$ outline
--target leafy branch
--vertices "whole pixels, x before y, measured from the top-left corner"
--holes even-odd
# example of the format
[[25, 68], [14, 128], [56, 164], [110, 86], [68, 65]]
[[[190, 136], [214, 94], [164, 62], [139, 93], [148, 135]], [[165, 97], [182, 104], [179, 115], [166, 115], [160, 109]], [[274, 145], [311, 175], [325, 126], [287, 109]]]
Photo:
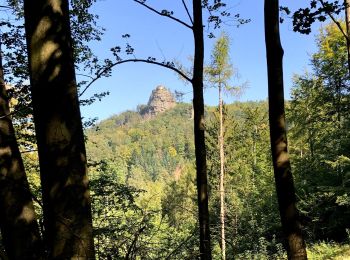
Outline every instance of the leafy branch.
[[[348, 38], [346, 34], [340, 24], [334, 16], [334, 15], [338, 15], [346, 8], [346, 4], [339, 4], [339, 1], [334, 1], [334, 4], [327, 1], [321, 0], [312, 0], [310, 3], [310, 7], [301, 8], [294, 12], [292, 16], [293, 20], [293, 30], [300, 33], [305, 34], [309, 34], [311, 31], [311, 25], [317, 20], [320, 22], [324, 22], [326, 19], [327, 14], [337, 26], [345, 37]], [[280, 7], [280, 9], [288, 14], [290, 13], [289, 7]]]
[[332, 8], [329, 8], [330, 5], [327, 1], [326, 4], [323, 0], [319, 0], [319, 1], [322, 5], [326, 13], [336, 25], [340, 31], [346, 39], [346, 41], [350, 42], [349, 36], [347, 34], [343, 29], [339, 21], [335, 18], [330, 10], [332, 10]]

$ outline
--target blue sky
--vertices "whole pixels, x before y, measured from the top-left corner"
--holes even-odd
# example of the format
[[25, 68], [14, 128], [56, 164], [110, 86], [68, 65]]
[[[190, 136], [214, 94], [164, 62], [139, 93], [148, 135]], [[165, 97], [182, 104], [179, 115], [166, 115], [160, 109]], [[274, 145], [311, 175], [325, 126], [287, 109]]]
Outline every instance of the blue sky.
[[[191, 30], [165, 17], [161, 17], [153, 13], [131, 0], [99, 0], [92, 11], [100, 16], [99, 25], [105, 28], [106, 32], [101, 42], [90, 44], [100, 58], [110, 57], [109, 49], [116, 45], [124, 45], [125, 41], [120, 36], [127, 33], [132, 37], [128, 40], [135, 49], [135, 57], [140, 58], [155, 57], [161, 60], [176, 60], [185, 65], [190, 65], [189, 59], [193, 54], [193, 39]], [[83, 117], [96, 117], [102, 119], [129, 109], [135, 109], [137, 105], [147, 103], [151, 91], [158, 85], [162, 84], [174, 91], [176, 89], [187, 93], [185, 101], [190, 102], [192, 98], [190, 85], [185, 85], [174, 72], [148, 64], [140, 64], [131, 63], [115, 67], [111, 77], [97, 81], [83, 97], [87, 97], [97, 92], [110, 91], [110, 95], [99, 102], [87, 107], [82, 108]], [[239, 82], [248, 82], [248, 87], [240, 100], [263, 100], [267, 98], [266, 60], [265, 55], [263, 14], [263, 0], [226, 0], [232, 14], [239, 13], [242, 18], [250, 18], [251, 22], [238, 28], [232, 25], [222, 27], [231, 37], [231, 62], [240, 74]], [[291, 19], [286, 19], [281, 26], [281, 40], [285, 52], [284, 65], [285, 98], [288, 98], [293, 74], [302, 74], [308, 67], [310, 55], [315, 51], [314, 36], [317, 32], [317, 28], [313, 28], [313, 33], [308, 36], [298, 34], [293, 32]], [[180, 0], [149, 0], [146, 2], [158, 10], [166, 9], [174, 11], [174, 15], [189, 22]], [[215, 89], [205, 91], [205, 104], [213, 105], [217, 104], [217, 94]], [[305, 5], [305, 1], [284, 0], [279, 4], [288, 6], [293, 10]], [[215, 40], [205, 39], [206, 55], [205, 60], [209, 63], [211, 49]], [[226, 97], [226, 103], [233, 102], [235, 98]], [[231, 84], [238, 84], [238, 80], [233, 80]]]

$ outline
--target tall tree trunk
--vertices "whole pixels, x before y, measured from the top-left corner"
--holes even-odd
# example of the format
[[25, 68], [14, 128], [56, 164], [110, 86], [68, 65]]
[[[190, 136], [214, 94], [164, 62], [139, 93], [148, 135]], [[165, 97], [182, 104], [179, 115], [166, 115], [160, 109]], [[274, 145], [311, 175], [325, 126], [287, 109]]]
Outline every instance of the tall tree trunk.
[[348, 60], [348, 64], [349, 76], [350, 74], [350, 0], [344, 0], [345, 9], [345, 13], [346, 31], [347, 36], [346, 38], [347, 48]]
[[200, 238], [200, 258], [203, 260], [211, 260], [211, 255], [209, 222], [208, 197], [207, 170], [206, 158], [205, 135], [204, 109], [203, 86], [204, 44], [203, 33], [202, 10], [202, 5], [201, 0], [193, 0], [193, 22], [194, 20], [193, 28], [195, 51], [194, 60], [193, 77], [192, 81], [193, 89], [194, 128], [195, 146], [197, 182], [199, 218]]
[[40, 164], [44, 212], [44, 224], [45, 228], [44, 237], [48, 252], [48, 259], [94, 259], [94, 252], [92, 230], [91, 205], [88, 184], [86, 156], [74, 67], [69, 20], [68, 0], [24, 0], [25, 23], [29, 60], [29, 65], [35, 124]]
[[0, 225], [5, 249], [9, 259], [39, 259], [42, 251], [38, 224], [36, 220], [32, 198], [23, 163], [17, 142], [10, 114], [9, 105], [5, 83], [2, 63], [1, 42], [0, 44], [0, 150], [0, 206]]
[[282, 58], [283, 60], [283, 51], [280, 40], [279, 27], [279, 0], [265, 0], [265, 7], [264, 11], [265, 23], [265, 39], [267, 56], [268, 76], [269, 110], [270, 133], [272, 156], [278, 201], [282, 225], [287, 239], [287, 247], [288, 259], [307, 259], [306, 251], [297, 209], [293, 179], [287, 146], [284, 104], [283, 75]]
[[[256, 168], [257, 162], [257, 157], [256, 150], [257, 142], [256, 138], [257, 140], [258, 130], [258, 126], [256, 125], [254, 125], [254, 129], [253, 144], [253, 163], [254, 169], [253, 174]], [[254, 178], [253, 179], [254, 181]]]
[[220, 212], [221, 234], [221, 248], [222, 252], [221, 256], [222, 260], [226, 260], [226, 254], [225, 233], [225, 203], [224, 198], [225, 200], [224, 181], [224, 164], [225, 160], [224, 155], [224, 143], [223, 122], [223, 108], [222, 91], [222, 87], [220, 83], [218, 88], [219, 92], [219, 119], [220, 123], [219, 136], [219, 140], [220, 162], [220, 188], [219, 186], [220, 194]]

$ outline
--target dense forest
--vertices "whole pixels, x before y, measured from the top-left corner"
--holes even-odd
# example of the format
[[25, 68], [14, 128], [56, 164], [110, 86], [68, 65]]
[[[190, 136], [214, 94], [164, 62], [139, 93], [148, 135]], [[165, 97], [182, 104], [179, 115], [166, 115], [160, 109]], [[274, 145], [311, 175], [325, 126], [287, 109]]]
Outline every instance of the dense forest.
[[[228, 2], [205, 0], [181, 1], [187, 20], [181, 20], [170, 10], [159, 10], [144, 0], [131, 0], [141, 7], [191, 30], [194, 45], [191, 69], [170, 60], [161, 61], [153, 57], [136, 58], [135, 49], [127, 42], [125, 47], [115, 46], [110, 49], [112, 58], [102, 59], [94, 54], [88, 43], [92, 41], [103, 41], [103, 28], [98, 26], [98, 16], [91, 12], [94, 0], [7, 0], [1, 2], [0, 9], [6, 14], [0, 18], [0, 260], [59, 259], [260, 259], [350, 259], [350, 18], [348, 1], [307, 1], [310, 6], [291, 12], [288, 7], [280, 7], [277, 0], [265, 0], [265, 38], [268, 81], [268, 100], [224, 102], [223, 94], [239, 97], [244, 91], [245, 85], [230, 86], [234, 70], [229, 57], [230, 39], [221, 28], [232, 15], [226, 9]], [[94, 93], [89, 99], [81, 97], [96, 81], [112, 75], [112, 69], [123, 63], [144, 63], [170, 70], [190, 85], [193, 103], [182, 102], [183, 92], [172, 92], [165, 86], [154, 86], [148, 104], [138, 104], [136, 109], [123, 112], [102, 120], [82, 118], [80, 108], [102, 100], [109, 92]], [[314, 22], [326, 22], [318, 31], [315, 39], [316, 51], [310, 55], [309, 68], [303, 73], [294, 75], [290, 99], [284, 99], [282, 48], [279, 34], [280, 12], [292, 16], [294, 31], [309, 34]], [[208, 38], [215, 40], [209, 64], [204, 63], [204, 37], [208, 31]], [[204, 103], [204, 92], [209, 86], [218, 92], [217, 107]], [[233, 20], [238, 27], [250, 22], [236, 14]], [[122, 39], [130, 39], [130, 34], [123, 34]]]

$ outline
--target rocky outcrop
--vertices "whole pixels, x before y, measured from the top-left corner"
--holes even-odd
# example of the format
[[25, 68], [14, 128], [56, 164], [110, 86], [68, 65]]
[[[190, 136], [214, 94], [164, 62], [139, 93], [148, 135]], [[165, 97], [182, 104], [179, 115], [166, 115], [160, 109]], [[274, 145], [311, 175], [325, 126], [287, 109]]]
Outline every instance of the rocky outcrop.
[[156, 115], [172, 108], [176, 106], [176, 102], [172, 93], [165, 87], [161, 85], [156, 87], [158, 88], [153, 90], [143, 114], [151, 116], [155, 116]]

